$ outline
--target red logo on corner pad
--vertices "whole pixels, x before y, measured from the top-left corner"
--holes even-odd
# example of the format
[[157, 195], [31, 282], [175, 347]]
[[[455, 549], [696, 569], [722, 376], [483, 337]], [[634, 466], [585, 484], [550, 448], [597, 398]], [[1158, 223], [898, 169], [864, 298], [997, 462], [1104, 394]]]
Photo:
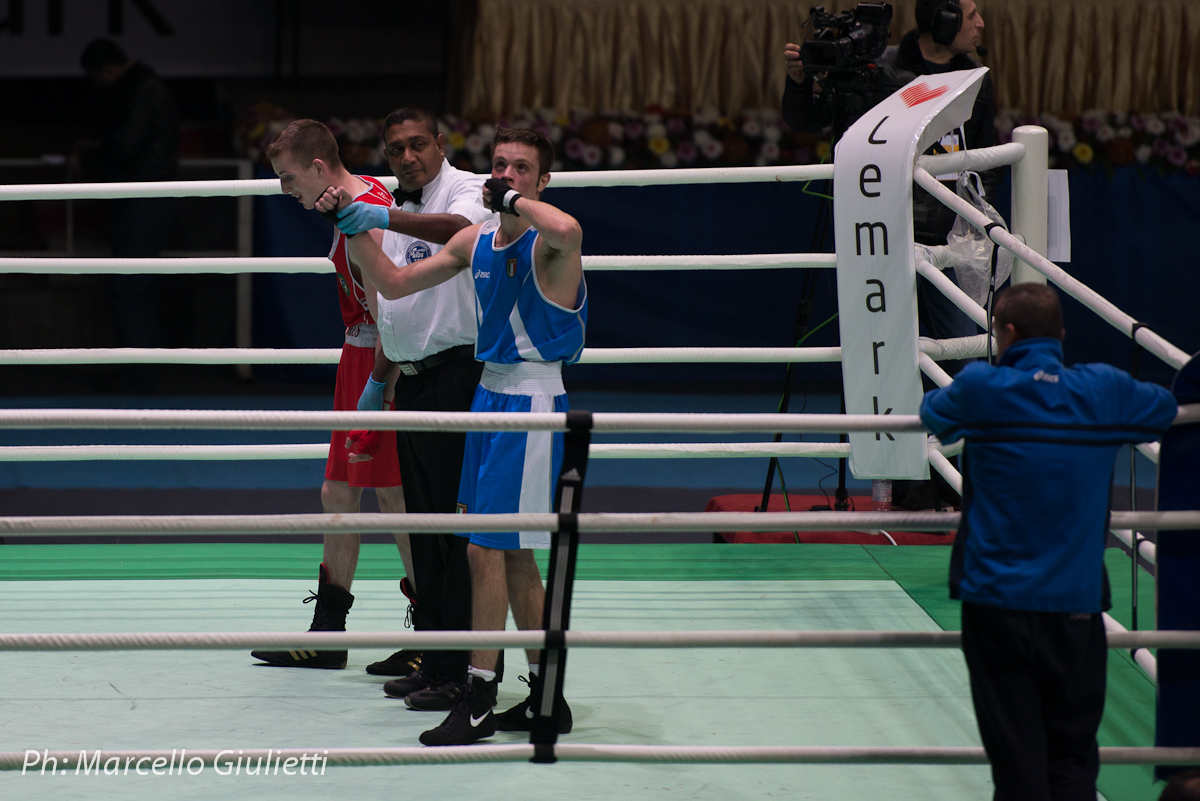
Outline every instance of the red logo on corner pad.
[[901, 92], [900, 96], [907, 107], [912, 107], [936, 98], [948, 91], [949, 86], [944, 86], [931, 88], [924, 82], [908, 88]]

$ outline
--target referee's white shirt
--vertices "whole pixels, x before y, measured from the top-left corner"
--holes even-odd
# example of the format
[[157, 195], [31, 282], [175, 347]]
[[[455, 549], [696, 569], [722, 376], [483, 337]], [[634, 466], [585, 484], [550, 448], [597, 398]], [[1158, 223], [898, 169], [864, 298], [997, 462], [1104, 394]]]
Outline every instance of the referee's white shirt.
[[[397, 300], [387, 300], [379, 296], [379, 334], [384, 353], [390, 360], [402, 362], [417, 361], [452, 347], [476, 343], [477, 326], [473, 280], [469, 268], [440, 285]], [[401, 210], [425, 214], [458, 214], [474, 224], [497, 217], [482, 204], [482, 186], [487, 176], [461, 171], [444, 160], [438, 175], [423, 188], [421, 205], [405, 202]], [[389, 230], [384, 233], [383, 251], [399, 268], [441, 251], [443, 246]]]

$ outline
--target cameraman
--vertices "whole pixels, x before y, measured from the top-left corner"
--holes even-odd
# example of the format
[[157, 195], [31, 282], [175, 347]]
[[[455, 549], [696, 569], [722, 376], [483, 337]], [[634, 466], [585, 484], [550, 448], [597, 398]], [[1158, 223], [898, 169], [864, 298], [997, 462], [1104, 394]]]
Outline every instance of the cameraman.
[[[788, 43], [784, 52], [788, 75], [782, 102], [783, 119], [792, 130], [810, 133], [830, 132], [835, 141], [863, 113], [919, 76], [977, 68], [982, 65], [968, 54], [976, 52], [983, 56], [987, 50], [978, 47], [984, 23], [974, 0], [918, 0], [915, 9], [917, 28], [906, 33], [898, 46], [889, 46], [870, 68], [864, 71], [854, 91], [846, 91], [847, 81], [840, 81], [841, 91], [814, 86], [814, 76], [807, 73], [800, 59], [800, 45]], [[924, 277], [918, 276], [918, 315], [925, 334], [938, 339], [976, 335], [978, 327]], [[985, 74], [970, 117], [961, 127], [945, 135], [929, 152], [938, 153], [996, 146], [993, 107], [993, 86], [990, 73]], [[913, 186], [914, 241], [926, 245], [944, 245], [957, 215], [921, 188]], [[938, 499], [959, 504], [955, 493], [938, 481], [939, 493], [931, 482], [899, 482], [894, 482], [893, 504], [900, 509], [926, 509], [939, 507]], [[958, 33], [946, 44], [934, 39], [935, 21], [944, 24], [947, 15], [959, 16]], [[994, 170], [980, 173], [986, 200], [992, 203], [997, 179]], [[943, 361], [940, 365], [953, 376], [967, 361]], [[954, 190], [954, 175], [945, 184]], [[953, 281], [953, 271], [946, 274]]]

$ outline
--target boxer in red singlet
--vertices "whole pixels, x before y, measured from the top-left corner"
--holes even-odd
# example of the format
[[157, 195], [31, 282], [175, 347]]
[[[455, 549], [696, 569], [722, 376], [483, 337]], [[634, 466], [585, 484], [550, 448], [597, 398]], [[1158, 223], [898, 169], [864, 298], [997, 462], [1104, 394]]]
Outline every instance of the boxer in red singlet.
[[[340, 187], [357, 201], [392, 207], [393, 196], [374, 178], [349, 173], [340, 161], [336, 140], [325, 125], [313, 120], [298, 120], [290, 124], [269, 146], [266, 153], [280, 179], [282, 191], [295, 197], [306, 209], [313, 209], [316, 200], [330, 187]], [[375, 365], [378, 334], [372, 310], [375, 299], [364, 292], [360, 270], [347, 256], [346, 237], [335, 226], [330, 258], [336, 266], [341, 310], [347, 333], [337, 371], [334, 411], [358, 410], [360, 394]], [[325, 513], [359, 512], [363, 487], [374, 487], [380, 509], [387, 514], [405, 512], [395, 437], [385, 437], [381, 449], [368, 460], [349, 462], [347, 447], [348, 431], [333, 431], [321, 498]], [[353, 600], [350, 590], [359, 556], [359, 534], [326, 534], [323, 551], [312, 631], [342, 631]], [[347, 651], [290, 650], [277, 652], [255, 651], [250, 655], [272, 666], [342, 669], [347, 665]], [[408, 575], [412, 575], [407, 533], [395, 535]], [[382, 230], [371, 234], [382, 242]], [[396, 379], [392, 375], [385, 399]]]

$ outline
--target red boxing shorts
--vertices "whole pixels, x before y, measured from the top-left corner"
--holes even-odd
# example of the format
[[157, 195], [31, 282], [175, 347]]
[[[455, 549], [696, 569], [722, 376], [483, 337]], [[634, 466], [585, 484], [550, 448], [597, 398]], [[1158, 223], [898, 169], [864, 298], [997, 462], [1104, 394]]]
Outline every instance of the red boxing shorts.
[[[350, 431], [333, 431], [325, 474], [325, 479], [343, 482], [355, 487], [390, 487], [401, 486], [396, 439], [392, 432], [387, 432], [379, 449], [370, 460], [349, 463], [346, 444]], [[356, 411], [359, 398], [374, 367], [375, 357], [374, 349], [344, 344], [337, 371], [334, 401], [334, 411]]]

